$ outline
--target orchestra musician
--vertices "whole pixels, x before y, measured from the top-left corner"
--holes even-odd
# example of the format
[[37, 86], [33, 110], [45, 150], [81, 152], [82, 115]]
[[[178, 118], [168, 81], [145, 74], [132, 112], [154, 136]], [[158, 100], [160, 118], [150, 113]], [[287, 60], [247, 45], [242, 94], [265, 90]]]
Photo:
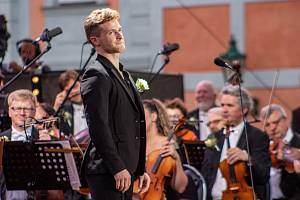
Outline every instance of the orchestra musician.
[[[176, 126], [177, 122], [178, 124], [179, 119], [186, 119], [187, 115], [187, 110], [184, 105], [184, 104], [181, 99], [177, 98], [175, 98], [165, 103], [166, 107], [167, 115], [168, 113], [169, 120], [172, 126]], [[176, 134], [177, 138], [183, 141], [194, 141], [198, 139], [197, 136], [195, 127], [196, 123], [199, 123], [196, 121], [192, 123], [194, 124], [189, 123], [191, 124], [186, 123], [176, 131]]]
[[[76, 134], [82, 131], [87, 129], [87, 125], [86, 120], [84, 113], [84, 109], [80, 93], [80, 83], [81, 82], [77, 81], [68, 98], [64, 105], [63, 105], [61, 110], [63, 119], [60, 124], [60, 128], [62, 132], [66, 135], [71, 135], [76, 136]], [[59, 76], [59, 86], [62, 91], [57, 94], [54, 105], [54, 110], [58, 110], [66, 96], [68, 91], [76, 79], [79, 74], [74, 70], [67, 70]]]
[[[187, 185], [188, 181], [187, 176], [185, 175], [179, 155], [176, 150], [174, 144], [174, 140], [168, 141], [168, 134], [170, 130], [170, 126], [169, 121], [164, 105], [157, 99], [152, 99], [150, 100], [144, 100], [143, 103], [145, 112], [146, 126], [146, 134], [147, 138], [146, 153], [147, 158], [146, 161], [146, 169], [151, 178], [151, 183], [149, 189], [146, 193], [139, 195], [138, 193], [136, 194], [140, 197], [137, 199], [150, 200], [154, 199], [161, 200], [165, 199], [165, 183], [170, 185], [175, 192], [182, 193], [185, 189]], [[152, 171], [153, 166], [160, 155], [163, 159], [156, 173]]]
[[[269, 180], [270, 168], [271, 164], [270, 157], [268, 153], [269, 143], [268, 137], [260, 130], [247, 123], [244, 124], [241, 112], [243, 107], [243, 115], [246, 116], [250, 111], [252, 107], [252, 100], [248, 91], [243, 88], [240, 89], [242, 94], [240, 98], [239, 86], [228, 85], [222, 89], [220, 96], [220, 101], [224, 123], [230, 126], [230, 131], [229, 140], [231, 148], [227, 149], [227, 138], [225, 142], [224, 130], [223, 129], [215, 133], [217, 140], [217, 144], [222, 151], [218, 151], [214, 148], [208, 148], [205, 153], [201, 171], [206, 181], [208, 189], [208, 199], [215, 199], [217, 200], [222, 199], [223, 193], [227, 188], [228, 184], [222, 175], [218, 165], [226, 158], [229, 165], [234, 166], [241, 162], [245, 162], [248, 173], [246, 180], [249, 186], [252, 186], [251, 183], [249, 170], [251, 166], [253, 176], [253, 180], [255, 195], [258, 199], [266, 199], [266, 186]], [[250, 152], [247, 151], [246, 134], [247, 132]], [[239, 102], [242, 97], [243, 105]]]
[[[277, 143], [276, 148], [269, 149], [272, 157], [274, 153], [274, 159], [272, 159], [272, 165], [270, 175], [270, 185], [271, 199], [289, 199], [295, 200], [300, 198], [300, 180], [298, 176], [293, 169], [293, 160], [291, 160], [284, 162], [280, 165], [276, 164], [278, 161], [282, 161], [286, 158], [290, 157], [290, 159], [298, 159], [300, 158], [298, 149], [300, 148], [300, 138], [298, 134], [293, 131], [290, 127], [286, 112], [283, 107], [277, 104], [273, 104], [262, 107], [260, 115], [262, 121], [265, 123], [264, 130], [268, 135], [271, 141], [271, 147]], [[289, 148], [293, 148], [291, 149], [284, 150], [285, 147]], [[291, 166], [292, 171], [287, 167]]]
[[[30, 90], [20, 89], [9, 94], [8, 99], [8, 112], [12, 122], [11, 128], [1, 133], [0, 132], [0, 137], [6, 137], [10, 141], [15, 141], [38, 140], [47, 140], [51, 139], [49, 135], [43, 132], [39, 132], [36, 128], [30, 126], [24, 129], [23, 125], [26, 123], [32, 122], [35, 116], [36, 110], [37, 100]], [[1, 181], [1, 194], [5, 194], [5, 199], [10, 200], [15, 199], [24, 200], [28, 198], [28, 194], [27, 191], [20, 190], [14, 191], [16, 190], [9, 190], [5, 191], [5, 183], [3, 179]]]

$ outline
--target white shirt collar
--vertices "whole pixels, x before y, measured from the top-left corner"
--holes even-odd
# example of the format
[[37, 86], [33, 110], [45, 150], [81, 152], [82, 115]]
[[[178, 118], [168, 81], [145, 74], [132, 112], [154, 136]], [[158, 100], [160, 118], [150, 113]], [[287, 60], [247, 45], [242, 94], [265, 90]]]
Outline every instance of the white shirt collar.
[[[26, 140], [26, 137], [24, 129], [23, 131], [19, 131], [12, 126], [12, 130], [11, 139], [12, 141], [16, 141], [18, 137], [19, 139], [20, 137], [18, 136], [22, 135], [24, 136], [22, 140]], [[26, 133], [28, 137], [31, 136], [32, 131], [32, 127], [28, 127], [26, 130]]]
[[284, 142], [289, 144], [291, 141], [293, 137], [293, 133], [291, 129], [292, 128], [289, 128], [284, 138], [283, 139]]

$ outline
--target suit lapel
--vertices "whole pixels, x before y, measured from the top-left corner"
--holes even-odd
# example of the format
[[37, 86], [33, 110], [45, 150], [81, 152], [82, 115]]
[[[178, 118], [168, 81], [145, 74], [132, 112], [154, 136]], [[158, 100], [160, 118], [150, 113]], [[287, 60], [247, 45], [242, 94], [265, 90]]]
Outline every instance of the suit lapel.
[[[124, 69], [124, 73], [125, 73], [127, 74], [132, 85], [134, 89], [134, 95], [136, 99], [140, 99], [141, 98], [140, 93], [137, 89], [134, 81], [130, 74], [125, 70]], [[143, 109], [143, 104], [142, 106], [141, 101], [139, 101], [139, 105], [137, 106], [139, 106], [142, 111]]]
[[248, 137], [249, 135], [250, 130], [251, 130], [249, 126], [246, 125], [248, 124], [245, 124], [243, 130], [242, 134], [241, 135], [237, 144], [237, 147], [243, 150], [244, 149], [246, 149], [246, 134], [245, 130], [246, 126], [247, 126]]
[[134, 98], [131, 94], [128, 87], [126, 86], [123, 80], [122, 81], [119, 74], [116, 73], [118, 73], [115, 69], [111, 69], [111, 71], [117, 79], [119, 83], [120, 83], [122, 87], [125, 91], [131, 101], [134, 106], [134, 108], [138, 110], [134, 100]]
[[[102, 65], [106, 70], [108, 72], [110, 70], [122, 87], [129, 98], [134, 108], [138, 111], [138, 108], [135, 102], [134, 97], [129, 90], [128, 86], [126, 86], [124, 81], [119, 73], [113, 64], [105, 57], [99, 54], [97, 55], [97, 59]], [[123, 71], [127, 74], [125, 75], [128, 75], [126, 71]]]
[[219, 132], [218, 132], [216, 136], [217, 140], [217, 144], [220, 150], [221, 151], [214, 150], [214, 154], [216, 155], [212, 156], [213, 157], [217, 159], [214, 159], [214, 175], [216, 176], [218, 168], [219, 168], [219, 165], [221, 156], [224, 143], [225, 137], [225, 135], [223, 133], [223, 129]]

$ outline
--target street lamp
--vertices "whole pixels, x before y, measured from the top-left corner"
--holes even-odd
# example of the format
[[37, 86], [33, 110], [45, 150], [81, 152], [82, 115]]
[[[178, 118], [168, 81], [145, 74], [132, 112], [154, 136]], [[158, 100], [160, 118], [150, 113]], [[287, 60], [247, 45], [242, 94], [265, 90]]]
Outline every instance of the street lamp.
[[[239, 77], [242, 84], [242, 71], [245, 64], [246, 55], [241, 53], [237, 48], [236, 44], [236, 40], [235, 40], [233, 35], [232, 35], [230, 40], [229, 47], [228, 51], [220, 55], [220, 57], [229, 63], [236, 71], [236, 73]], [[225, 68], [223, 68], [223, 74], [224, 82], [228, 82], [234, 84], [237, 80], [237, 78], [232, 70]]]

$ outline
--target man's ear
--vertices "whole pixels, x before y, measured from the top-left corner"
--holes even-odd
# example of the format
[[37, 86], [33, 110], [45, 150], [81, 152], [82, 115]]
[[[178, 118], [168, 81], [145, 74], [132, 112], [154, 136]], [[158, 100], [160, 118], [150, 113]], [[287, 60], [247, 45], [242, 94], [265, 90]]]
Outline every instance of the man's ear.
[[99, 46], [100, 46], [100, 43], [98, 37], [91, 36], [90, 38], [89, 38], [91, 43], [94, 47]]
[[152, 122], [156, 122], [158, 117], [157, 113], [153, 112], [152, 114], [151, 112], [151, 120]]

